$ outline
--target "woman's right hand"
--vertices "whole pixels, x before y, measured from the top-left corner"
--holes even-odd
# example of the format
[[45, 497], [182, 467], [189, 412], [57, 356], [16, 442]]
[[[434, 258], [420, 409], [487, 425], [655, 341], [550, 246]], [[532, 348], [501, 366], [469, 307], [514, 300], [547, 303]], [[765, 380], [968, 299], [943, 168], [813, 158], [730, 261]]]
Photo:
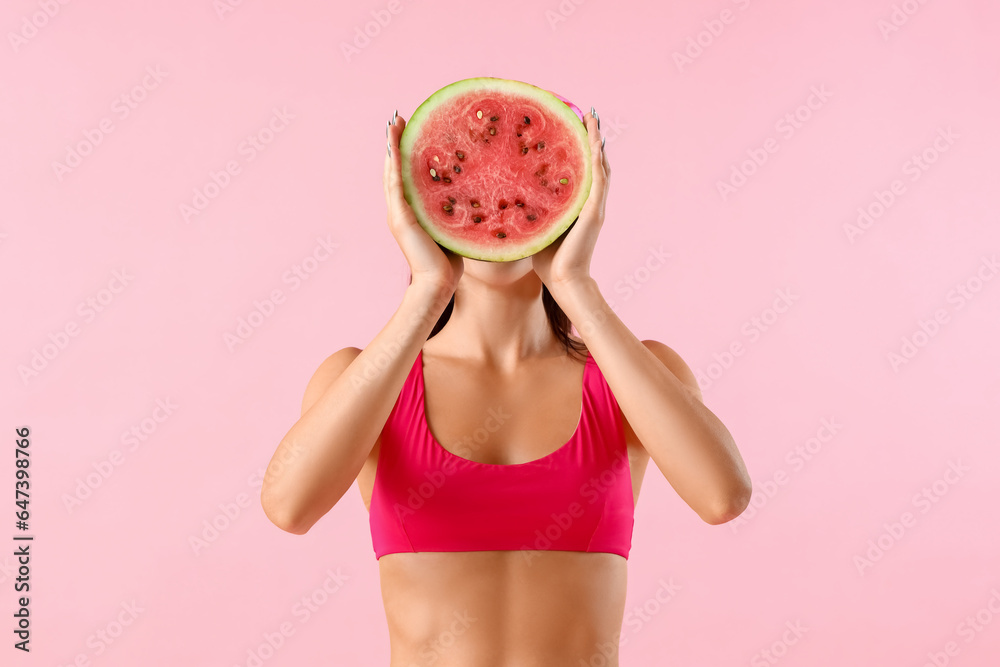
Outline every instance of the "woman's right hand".
[[385, 158], [384, 187], [388, 213], [387, 219], [390, 230], [401, 249], [409, 265], [413, 283], [422, 283], [445, 290], [447, 294], [453, 293], [464, 271], [463, 257], [443, 248], [420, 226], [411, 207], [404, 197], [398, 148], [400, 137], [406, 123], [400, 115], [387, 126], [388, 146], [392, 153]]

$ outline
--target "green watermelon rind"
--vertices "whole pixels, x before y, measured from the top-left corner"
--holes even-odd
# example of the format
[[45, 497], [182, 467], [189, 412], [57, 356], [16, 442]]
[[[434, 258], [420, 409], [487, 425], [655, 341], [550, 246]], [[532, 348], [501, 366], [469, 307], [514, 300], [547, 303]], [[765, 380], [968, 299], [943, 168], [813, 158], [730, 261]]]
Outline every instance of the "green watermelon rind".
[[[459, 255], [484, 261], [499, 262], [513, 261], [530, 256], [548, 246], [562, 235], [574, 222], [584, 207], [592, 186], [592, 160], [587, 129], [571, 107], [550, 92], [528, 83], [493, 77], [476, 77], [458, 81], [440, 89], [418, 106], [407, 123], [401, 136], [399, 149], [404, 197], [413, 210], [419, 224], [436, 242]], [[422, 124], [437, 106], [448, 101], [457, 95], [483, 89], [522, 95], [533, 98], [554, 116], [563, 118], [567, 126], [575, 130], [574, 136], [579, 142], [579, 147], [586, 160], [584, 186], [579, 189], [576, 199], [568, 206], [565, 219], [553, 227], [547, 235], [538, 238], [537, 242], [530, 246], [518, 246], [505, 252], [497, 252], [484, 256], [478, 247], [465, 244], [460, 240], [441, 235], [436, 227], [428, 223], [429, 215], [418, 197], [413, 196], [413, 179], [410, 159], [415, 137], [419, 136]]]

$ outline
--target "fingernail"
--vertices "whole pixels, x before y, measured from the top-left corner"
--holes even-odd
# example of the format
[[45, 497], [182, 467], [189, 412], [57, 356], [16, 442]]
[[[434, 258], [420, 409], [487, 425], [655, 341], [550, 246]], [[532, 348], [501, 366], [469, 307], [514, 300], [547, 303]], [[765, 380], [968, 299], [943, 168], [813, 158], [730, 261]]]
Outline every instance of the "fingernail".
[[394, 109], [394, 113], [392, 121], [393, 123], [394, 124], [398, 114], [398, 111]]
[[601, 143], [602, 147], [602, 151], [604, 150], [605, 142], [606, 141], [606, 137], [603, 138]]
[[391, 124], [388, 120], [387, 122], [386, 131], [386, 136], [388, 139], [388, 134]]

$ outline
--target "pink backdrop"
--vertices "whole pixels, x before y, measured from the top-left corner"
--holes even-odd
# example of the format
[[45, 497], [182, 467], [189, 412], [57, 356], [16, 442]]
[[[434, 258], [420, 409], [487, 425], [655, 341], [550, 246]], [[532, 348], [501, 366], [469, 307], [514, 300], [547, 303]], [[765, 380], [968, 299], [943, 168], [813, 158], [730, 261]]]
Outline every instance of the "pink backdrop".
[[[1000, 279], [997, 183], [1000, 176], [1000, 49], [995, 41], [1000, 5], [990, 0], [660, 3], [577, 0], [488, 3], [381, 1], [360, 4], [224, 0], [166, 3], [11, 0], [2, 6], [0, 275], [4, 283], [2, 513], [0, 573], [4, 665], [385, 665], [389, 646], [366, 513], [356, 488], [305, 536], [287, 535], [267, 521], [258, 503], [261, 475], [278, 442], [296, 419], [305, 384], [318, 364], [336, 348], [367, 345], [397, 307], [406, 279], [406, 264], [386, 226], [382, 182], [385, 123], [396, 107], [405, 118], [434, 90], [461, 78], [487, 75], [529, 81], [599, 111], [613, 173], [607, 216], [592, 270], [605, 295], [636, 336], [666, 342], [698, 372], [707, 404], [733, 432], [755, 483], [754, 502], [740, 520], [719, 527], [702, 523], [651, 464], [637, 509], [621, 665], [996, 666], [1000, 648], [1000, 541], [997, 530]], [[31, 653], [12, 649], [16, 597], [13, 431], [31, 429]]]

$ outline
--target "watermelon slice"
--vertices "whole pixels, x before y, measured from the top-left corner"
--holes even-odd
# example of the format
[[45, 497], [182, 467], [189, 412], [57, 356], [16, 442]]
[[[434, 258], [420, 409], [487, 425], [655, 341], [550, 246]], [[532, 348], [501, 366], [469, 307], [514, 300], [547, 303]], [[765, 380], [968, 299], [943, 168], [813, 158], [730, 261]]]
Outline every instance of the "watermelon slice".
[[579, 108], [554, 93], [524, 82], [488, 77], [460, 80], [437, 91], [416, 109], [404, 128], [399, 146], [404, 194], [421, 226], [440, 245], [460, 255], [484, 261], [503, 262], [526, 258], [551, 244], [575, 222], [590, 192], [592, 179], [589, 137]]

